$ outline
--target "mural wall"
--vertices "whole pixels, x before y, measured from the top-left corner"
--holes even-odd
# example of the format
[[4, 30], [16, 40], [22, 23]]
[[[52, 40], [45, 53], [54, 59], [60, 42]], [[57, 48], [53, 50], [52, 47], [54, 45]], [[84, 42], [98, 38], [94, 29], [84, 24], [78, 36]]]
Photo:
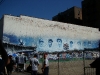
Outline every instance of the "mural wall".
[[51, 21], [47, 20], [40, 19], [26, 16], [22, 16], [18, 17], [6, 15], [4, 16], [4, 20], [3, 37], [3, 42], [12, 43], [16, 45], [31, 46], [37, 46], [37, 51], [46, 51], [51, 52], [58, 51], [75, 50], [75, 49], [79, 50], [83, 50], [85, 48], [97, 48], [99, 47], [100, 33], [98, 29], [89, 27], [85, 27], [71, 24], [64, 23]]

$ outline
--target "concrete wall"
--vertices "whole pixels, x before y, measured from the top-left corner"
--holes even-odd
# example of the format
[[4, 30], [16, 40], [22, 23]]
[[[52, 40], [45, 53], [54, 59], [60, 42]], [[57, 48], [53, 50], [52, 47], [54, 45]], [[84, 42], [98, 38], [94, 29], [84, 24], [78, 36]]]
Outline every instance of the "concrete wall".
[[17, 44], [17, 45], [19, 44], [28, 46], [32, 46], [36, 45], [37, 46], [37, 50], [40, 51], [60, 51], [68, 49], [72, 50], [76, 49], [93, 48], [97, 48], [98, 46], [100, 34], [99, 30], [95, 28], [87, 27], [80, 26], [71, 24], [58, 22], [52, 21], [41, 19], [25, 16], [16, 17], [14, 16], [4, 15], [4, 25], [3, 36], [9, 39], [7, 42]]

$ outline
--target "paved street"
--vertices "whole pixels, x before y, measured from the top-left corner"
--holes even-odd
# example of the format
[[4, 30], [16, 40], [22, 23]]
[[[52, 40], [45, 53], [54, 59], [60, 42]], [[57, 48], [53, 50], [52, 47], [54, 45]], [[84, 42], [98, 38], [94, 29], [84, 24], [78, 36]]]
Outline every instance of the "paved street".
[[31, 73], [23, 72], [13, 72], [12, 75], [31, 75]]
[[[12, 75], [31, 75], [31, 73], [25, 72], [13, 72]], [[39, 74], [37, 75], [41, 75], [43, 74]]]

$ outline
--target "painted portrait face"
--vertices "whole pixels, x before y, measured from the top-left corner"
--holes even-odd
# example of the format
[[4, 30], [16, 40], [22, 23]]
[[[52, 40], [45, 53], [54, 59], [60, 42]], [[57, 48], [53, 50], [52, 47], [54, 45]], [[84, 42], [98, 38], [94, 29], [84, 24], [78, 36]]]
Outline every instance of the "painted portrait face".
[[51, 47], [53, 42], [52, 38], [51, 40], [50, 38], [48, 41], [48, 46]]
[[88, 45], [91, 45], [91, 41], [88, 41]]
[[39, 46], [42, 47], [43, 47], [44, 42], [43, 39], [39, 39]]
[[73, 41], [70, 41], [71, 46], [73, 43]]
[[79, 41], [76, 43], [80, 46], [81, 46], [81, 42]]
[[85, 40], [83, 43], [83, 46], [86, 46], [87, 44], [87, 42]]
[[62, 44], [62, 40], [61, 39], [57, 39], [58, 46], [60, 47]]
[[70, 47], [73, 47], [73, 41], [70, 41]]

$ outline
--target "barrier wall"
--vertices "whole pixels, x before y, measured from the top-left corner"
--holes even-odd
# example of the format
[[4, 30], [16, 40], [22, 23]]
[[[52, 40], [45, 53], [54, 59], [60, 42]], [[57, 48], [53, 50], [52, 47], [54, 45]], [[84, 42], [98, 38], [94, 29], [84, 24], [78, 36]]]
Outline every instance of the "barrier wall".
[[96, 28], [95, 28], [80, 26], [72, 24], [58, 22], [47, 20], [35, 18], [26, 16], [22, 16], [22, 15], [19, 17], [14, 16], [4, 15], [3, 38], [3, 42], [13, 43], [14, 44], [18, 45], [33, 46], [37, 46], [37, 51], [50, 51], [48, 52], [58, 51], [75, 50], [75, 49], [79, 50], [83, 50], [85, 48], [97, 48], [99, 47], [100, 33], [98, 29]]

